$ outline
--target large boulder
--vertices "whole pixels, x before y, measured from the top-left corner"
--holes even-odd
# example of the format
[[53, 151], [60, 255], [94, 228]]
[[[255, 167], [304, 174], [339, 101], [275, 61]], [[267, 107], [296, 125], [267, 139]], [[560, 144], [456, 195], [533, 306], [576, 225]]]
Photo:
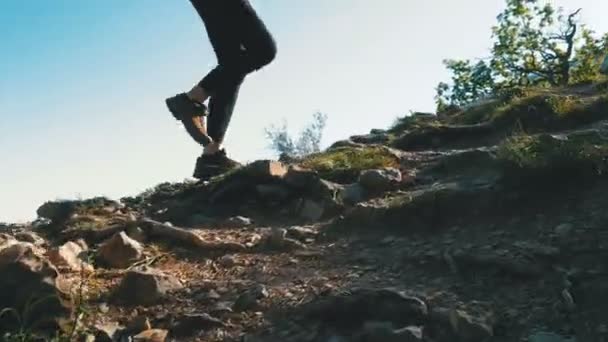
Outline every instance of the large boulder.
[[98, 259], [107, 266], [115, 268], [126, 268], [130, 266], [135, 262], [141, 259], [143, 255], [143, 247], [139, 242], [129, 237], [125, 232], [120, 232], [102, 244], [98, 251]]
[[[56, 329], [60, 319], [68, 318], [70, 313], [69, 294], [65, 281], [54, 266], [32, 244], [20, 242], [6, 245], [7, 247], [0, 250], [0, 307], [12, 309], [20, 315], [27, 313], [27, 317], [21, 317], [22, 321], [27, 319], [30, 324], [35, 324], [36, 328], [41, 330]], [[15, 328], [19, 326], [15, 319], [14, 315], [6, 314], [0, 317], [0, 325], [4, 328]]]
[[141, 267], [127, 272], [119, 285], [115, 290], [113, 294], [113, 301], [128, 306], [148, 306], [157, 304], [163, 300], [171, 292], [178, 290], [182, 287], [181, 283], [174, 277], [166, 274], [159, 270], [146, 267]]
[[393, 168], [387, 168], [383, 169], [369, 170], [362, 172], [359, 178], [359, 184], [364, 188], [371, 193], [377, 193], [385, 191], [390, 189], [394, 187], [399, 184], [402, 180], [402, 175], [399, 169]]

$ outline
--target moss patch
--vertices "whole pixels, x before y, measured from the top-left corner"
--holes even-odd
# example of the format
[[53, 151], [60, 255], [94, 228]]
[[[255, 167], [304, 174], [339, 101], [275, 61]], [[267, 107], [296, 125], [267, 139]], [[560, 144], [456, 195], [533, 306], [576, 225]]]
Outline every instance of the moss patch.
[[608, 142], [597, 132], [587, 132], [570, 135], [566, 138], [557, 138], [546, 134], [534, 136], [526, 135], [514, 137], [507, 140], [498, 148], [497, 157], [512, 171], [525, 171], [530, 174], [544, 175], [551, 179], [565, 175], [580, 174], [604, 174], [607, 170], [606, 160], [608, 156]]
[[538, 89], [528, 89], [503, 95], [501, 99], [493, 100], [465, 110], [448, 119], [450, 124], [472, 124], [486, 122], [492, 122], [498, 127], [506, 128], [515, 127], [523, 129], [527, 132], [532, 133], [547, 129], [559, 129], [579, 126], [608, 117], [608, 94], [600, 93], [584, 95], [567, 93], [567, 91], [560, 92], [556, 90]]
[[368, 147], [364, 148], [341, 148], [311, 155], [300, 162], [303, 167], [317, 171], [322, 178], [341, 183], [345, 183], [353, 181], [357, 178], [360, 172], [364, 170], [388, 167], [399, 167], [400, 163], [398, 157], [386, 149], [379, 147]]
[[416, 114], [398, 118], [389, 130], [389, 133], [393, 134], [398, 134], [402, 133], [406, 131], [423, 129], [436, 126], [442, 124], [438, 118], [434, 116], [428, 115], [414, 115]]

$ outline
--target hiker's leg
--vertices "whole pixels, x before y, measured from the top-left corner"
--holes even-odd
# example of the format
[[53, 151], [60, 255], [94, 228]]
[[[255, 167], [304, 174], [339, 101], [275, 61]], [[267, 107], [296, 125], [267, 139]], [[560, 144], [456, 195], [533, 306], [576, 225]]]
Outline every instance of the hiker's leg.
[[215, 143], [210, 145], [206, 152], [209, 153], [214, 153], [221, 149], [224, 139], [226, 133], [237, 101], [240, 88], [243, 78], [240, 82], [228, 83], [219, 86], [219, 87], [209, 102], [209, 110], [208, 133]]
[[202, 88], [211, 89], [211, 98], [209, 104], [209, 111], [208, 132], [217, 145], [209, 147], [208, 152], [213, 153], [213, 149], [219, 150], [226, 134], [238, 96], [239, 89], [247, 74], [259, 69], [271, 62], [276, 57], [276, 45], [272, 36], [247, 0], [224, 0], [225, 9], [223, 22], [229, 24], [228, 30], [237, 36], [230, 38], [238, 40], [238, 50], [235, 54], [233, 50], [227, 55], [218, 55], [218, 66], [203, 79], [200, 84]]

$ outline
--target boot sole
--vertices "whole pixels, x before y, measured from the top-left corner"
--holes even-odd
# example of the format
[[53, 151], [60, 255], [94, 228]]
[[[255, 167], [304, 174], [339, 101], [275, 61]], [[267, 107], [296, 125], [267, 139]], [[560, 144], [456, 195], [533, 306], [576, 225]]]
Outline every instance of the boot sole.
[[178, 112], [174, 106], [171, 98], [169, 98], [165, 100], [166, 105], [168, 109], [176, 120], [180, 121], [182, 120], [182, 116], [178, 114]]

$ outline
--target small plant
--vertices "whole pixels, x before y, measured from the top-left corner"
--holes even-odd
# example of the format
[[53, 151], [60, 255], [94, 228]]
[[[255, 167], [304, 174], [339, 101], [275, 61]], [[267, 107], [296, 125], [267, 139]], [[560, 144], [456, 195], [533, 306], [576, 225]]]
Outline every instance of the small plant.
[[289, 135], [287, 125], [285, 122], [280, 126], [272, 126], [265, 129], [266, 136], [270, 143], [270, 147], [280, 155], [286, 157], [296, 158], [319, 152], [324, 129], [326, 125], [327, 115], [319, 112], [313, 114], [313, 121], [301, 131], [298, 138], [294, 139]]

